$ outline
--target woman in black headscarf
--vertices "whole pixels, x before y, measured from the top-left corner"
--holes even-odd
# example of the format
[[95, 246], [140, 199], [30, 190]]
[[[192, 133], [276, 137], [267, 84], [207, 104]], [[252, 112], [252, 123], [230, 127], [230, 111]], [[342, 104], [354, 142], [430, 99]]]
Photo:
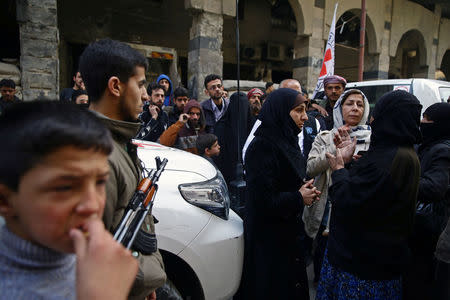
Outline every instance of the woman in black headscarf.
[[421, 137], [419, 127], [421, 105], [415, 96], [403, 91], [395, 91], [386, 94], [378, 100], [373, 112], [371, 141], [368, 152], [348, 169], [343, 165], [351, 162], [356, 142], [350, 142], [347, 131], [340, 131], [336, 136], [336, 157], [328, 152], [329, 163], [333, 170], [332, 177], [333, 184], [328, 193], [333, 206], [330, 223], [330, 232], [327, 249], [322, 268], [316, 299], [401, 299], [401, 275], [405, 271], [410, 255], [407, 238], [412, 231], [420, 172], [419, 160], [412, 146], [419, 142]]
[[221, 147], [219, 157], [213, 158], [228, 185], [235, 179], [237, 174], [236, 165], [240, 158], [240, 154], [244, 145], [246, 139], [252, 127], [252, 118], [247, 97], [244, 93], [233, 93], [230, 98], [230, 102], [226, 112], [215, 125], [214, 132], [218, 138], [218, 142]]
[[289, 89], [278, 89], [269, 95], [260, 112], [259, 117], [262, 123], [255, 133], [255, 137], [249, 146], [245, 158], [245, 163], [248, 197], [245, 208], [247, 214], [244, 225], [246, 236], [246, 254], [244, 268], [244, 279], [245, 299], [309, 299], [308, 285], [301, 241], [304, 236], [303, 224], [301, 220], [301, 216], [304, 204], [309, 205], [318, 198], [319, 193], [312, 185], [312, 181], [304, 184], [305, 172], [305, 161], [301, 153], [298, 143], [298, 135], [304, 123], [307, 119], [305, 98], [296, 91]]
[[[450, 192], [449, 188], [450, 174], [450, 103], [436, 103], [427, 108], [424, 113], [420, 126], [423, 138], [423, 142], [417, 150], [421, 165], [421, 174], [419, 186], [418, 201], [414, 230], [410, 243], [414, 258], [404, 282], [405, 292], [405, 299], [426, 299], [435, 291], [442, 290], [443, 286], [433, 287], [433, 282], [439, 282], [438, 278], [434, 279], [435, 267], [434, 254], [439, 236], [446, 226], [450, 213]], [[436, 251], [436, 258], [441, 262], [450, 261], [450, 250], [446, 257], [439, 254], [446, 252]], [[450, 297], [449, 278], [448, 276], [444, 287], [447, 289], [448, 297]], [[450, 299], [436, 295], [433, 299]], [[450, 270], [448, 266], [447, 271], [450, 275]]]

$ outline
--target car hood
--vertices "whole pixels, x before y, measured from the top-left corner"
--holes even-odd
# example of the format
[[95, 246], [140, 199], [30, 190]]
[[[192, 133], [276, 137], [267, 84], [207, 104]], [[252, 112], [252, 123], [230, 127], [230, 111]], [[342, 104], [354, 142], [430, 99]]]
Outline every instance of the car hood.
[[217, 170], [212, 164], [202, 157], [182, 150], [161, 145], [157, 143], [140, 140], [133, 140], [133, 144], [137, 145], [138, 155], [147, 168], [156, 168], [155, 157], [158, 156], [162, 159], [167, 158], [168, 162], [165, 169], [167, 170], [182, 171], [199, 174], [205, 178], [205, 180], [211, 179], [217, 175]]

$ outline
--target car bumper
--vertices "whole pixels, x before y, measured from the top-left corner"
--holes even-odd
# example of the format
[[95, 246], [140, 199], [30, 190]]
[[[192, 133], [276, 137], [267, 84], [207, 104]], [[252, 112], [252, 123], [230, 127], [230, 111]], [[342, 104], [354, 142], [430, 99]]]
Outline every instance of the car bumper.
[[237, 214], [230, 210], [229, 220], [224, 220], [215, 216], [211, 217], [208, 223], [192, 242], [178, 256], [184, 260], [193, 268], [201, 284], [206, 299], [230, 299], [238, 289], [240, 282], [242, 270], [244, 249], [243, 224], [242, 220]]

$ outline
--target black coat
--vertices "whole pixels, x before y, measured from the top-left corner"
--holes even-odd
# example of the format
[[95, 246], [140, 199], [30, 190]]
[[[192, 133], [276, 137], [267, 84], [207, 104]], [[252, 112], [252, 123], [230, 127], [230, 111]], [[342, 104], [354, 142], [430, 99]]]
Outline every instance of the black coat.
[[403, 91], [394, 91], [383, 96], [377, 103], [373, 113], [371, 141], [368, 152], [348, 170], [344, 168], [333, 172], [332, 177], [333, 184], [329, 190], [329, 197], [333, 205], [330, 222], [330, 232], [328, 240], [328, 257], [330, 264], [344, 271], [357, 275], [360, 279], [385, 280], [399, 278], [409, 262], [410, 254], [407, 239], [412, 232], [420, 172], [419, 160], [412, 146], [420, 140], [419, 121], [421, 106], [416, 97]]
[[450, 141], [441, 140], [427, 145], [422, 145], [419, 149], [419, 156], [421, 164], [421, 176], [419, 186], [418, 202], [423, 208], [417, 211], [414, 228], [414, 233], [410, 240], [410, 244], [413, 251], [416, 256], [424, 256], [432, 259], [438, 238], [446, 226], [448, 218], [450, 214], [450, 192], [449, 188], [450, 180]]
[[[296, 135], [299, 130], [293, 129], [295, 125], [288, 114], [298, 93], [284, 89], [280, 89], [270, 94], [264, 105], [260, 115], [262, 123], [256, 132], [255, 136], [246, 153], [245, 164], [248, 196], [246, 204], [246, 216], [244, 224], [245, 236], [244, 291], [245, 299], [309, 299], [309, 293], [302, 244], [301, 242], [304, 236], [304, 225], [301, 219], [303, 208], [303, 199], [299, 190], [302, 184], [302, 171], [300, 167], [303, 158], [299, 149]], [[267, 114], [274, 114], [273, 110], [279, 110], [276, 105], [269, 107], [274, 98], [281, 99], [274, 104], [289, 105], [276, 120], [268, 120]], [[275, 122], [285, 123], [278, 126]]]
[[153, 142], [157, 142], [162, 133], [169, 127], [169, 118], [166, 112], [162, 110], [159, 111], [158, 116], [156, 120], [152, 118], [148, 110], [148, 106], [144, 106], [143, 111], [140, 117], [142, 124], [141, 128], [136, 138]]
[[247, 97], [243, 92], [239, 95], [235, 93], [231, 95], [228, 108], [224, 115], [219, 119], [214, 128], [214, 133], [218, 138], [218, 142], [221, 148], [219, 156], [214, 158], [215, 163], [221, 172], [228, 185], [229, 185], [231, 181], [235, 180], [237, 175], [236, 166], [238, 160], [241, 161], [241, 153], [247, 137], [252, 129], [252, 122], [250, 110]]

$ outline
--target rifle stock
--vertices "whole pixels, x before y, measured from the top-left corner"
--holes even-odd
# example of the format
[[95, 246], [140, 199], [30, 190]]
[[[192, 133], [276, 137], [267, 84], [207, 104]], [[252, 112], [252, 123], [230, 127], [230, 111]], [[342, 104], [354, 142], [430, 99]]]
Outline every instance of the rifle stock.
[[[159, 157], [156, 157], [156, 169], [151, 171], [147, 177], [143, 178], [137, 187], [135, 192], [129, 202], [126, 208], [123, 216], [117, 227], [114, 231], [114, 238], [128, 249], [130, 249], [133, 245], [141, 227], [147, 215], [151, 210], [158, 187], [157, 183], [162, 172], [163, 172], [168, 161], [166, 158], [161, 161]], [[140, 236], [148, 236], [146, 234], [141, 233]], [[144, 242], [138, 244], [149, 244]], [[144, 248], [142, 252], [146, 252]]]

